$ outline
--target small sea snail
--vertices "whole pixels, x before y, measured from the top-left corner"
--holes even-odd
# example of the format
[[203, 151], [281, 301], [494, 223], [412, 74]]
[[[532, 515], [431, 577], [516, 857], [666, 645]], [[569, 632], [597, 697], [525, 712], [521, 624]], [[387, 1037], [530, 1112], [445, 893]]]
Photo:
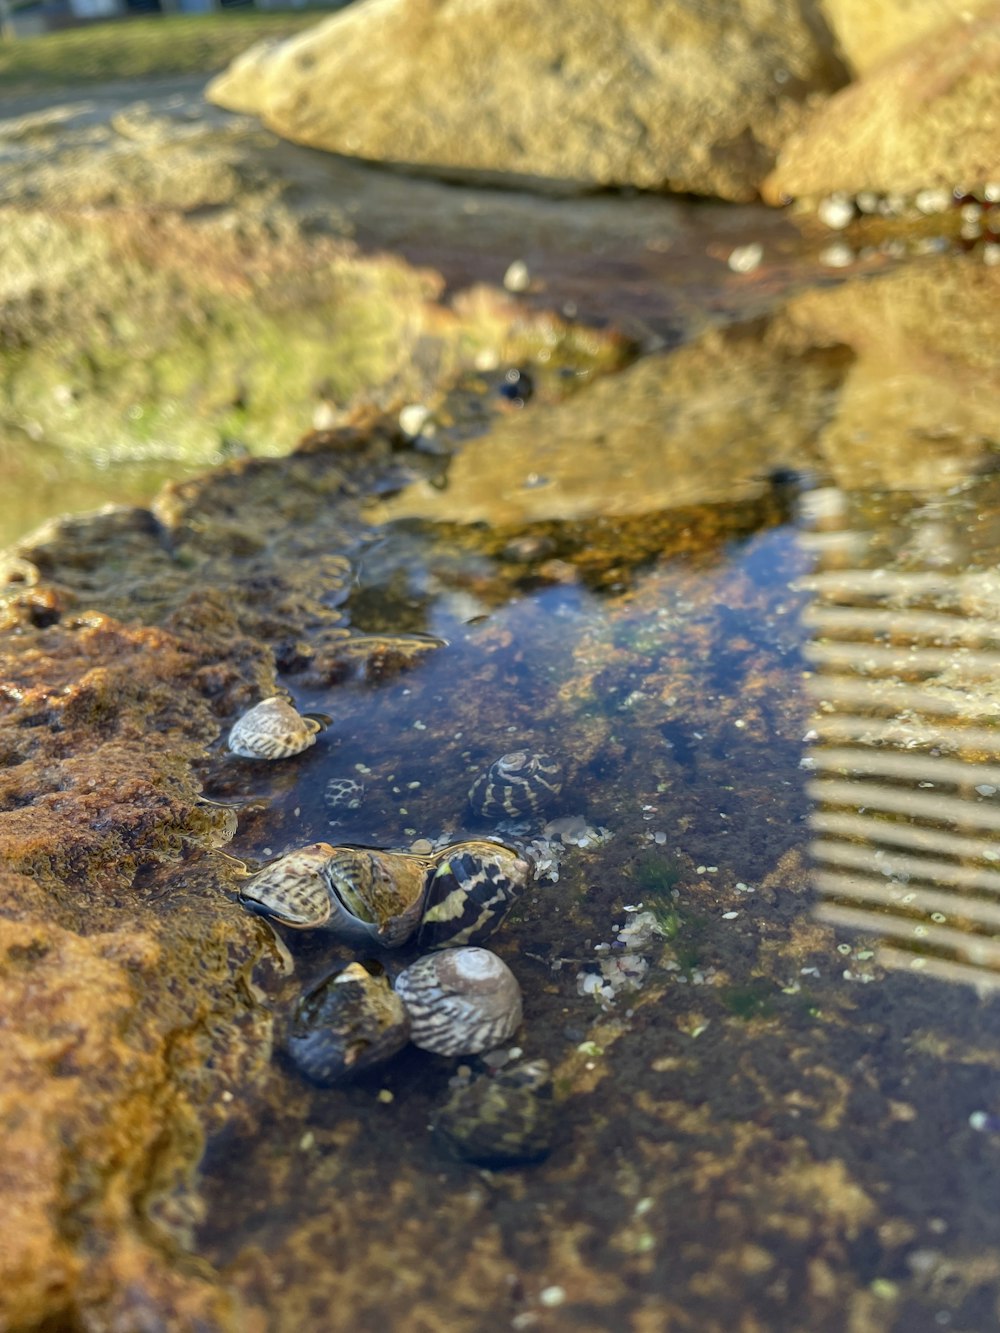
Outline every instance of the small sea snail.
[[511, 1037], [521, 1023], [522, 1007], [520, 987], [512, 972], [496, 954], [478, 947], [460, 947], [440, 951], [420, 957], [396, 978], [396, 991], [405, 1006], [411, 1024], [411, 1039], [417, 1047], [443, 1055], [472, 1054], [491, 1049]]
[[332, 905], [328, 927], [347, 942], [376, 944], [389, 948], [399, 947], [414, 933], [420, 922], [427, 891], [428, 877], [433, 865], [431, 858], [400, 852], [386, 852], [362, 848], [340, 847], [333, 849], [322, 871], [332, 893]]
[[238, 719], [229, 732], [228, 745], [231, 752], [242, 757], [273, 760], [297, 754], [314, 745], [322, 724], [315, 719], [303, 716], [286, 700], [279, 696], [273, 696], [260, 702]]
[[335, 849], [329, 843], [317, 842], [282, 856], [250, 878], [240, 891], [240, 901], [251, 911], [266, 915], [286, 925], [301, 929], [313, 928], [325, 925], [330, 919], [334, 905], [324, 870]]
[[355, 962], [328, 977], [300, 998], [293, 1013], [287, 1040], [287, 1048], [297, 1067], [314, 1082], [328, 1086], [348, 1080], [391, 1058], [406, 1044], [409, 1038], [409, 1022], [403, 1005], [384, 975], [371, 975], [361, 963]]
[[531, 863], [512, 848], [483, 839], [455, 844], [439, 853], [430, 876], [419, 936], [420, 945], [428, 948], [484, 943], [503, 921], [516, 899], [526, 888], [532, 873]]
[[560, 764], [550, 756], [520, 750], [503, 755], [473, 782], [468, 794], [469, 803], [475, 813], [487, 819], [516, 818], [543, 812], [558, 796], [562, 788], [563, 776]]
[[499, 1166], [540, 1160], [550, 1152], [555, 1123], [551, 1070], [547, 1060], [535, 1060], [507, 1066], [494, 1074], [483, 1074], [456, 1088], [435, 1119], [434, 1130], [440, 1141], [456, 1156], [483, 1166]]

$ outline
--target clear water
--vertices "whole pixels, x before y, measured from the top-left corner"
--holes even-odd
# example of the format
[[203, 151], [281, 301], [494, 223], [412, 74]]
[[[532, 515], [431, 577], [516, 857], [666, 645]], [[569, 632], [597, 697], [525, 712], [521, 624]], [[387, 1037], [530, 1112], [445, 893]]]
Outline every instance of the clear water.
[[[317, 744], [256, 795], [229, 850], [253, 864], [315, 839], [396, 848], [482, 832], [465, 803], [470, 780], [495, 756], [518, 747], [559, 754], [570, 776], [553, 816], [592, 844], [559, 846], [559, 880], [540, 882], [491, 943], [517, 973], [525, 995], [523, 1052], [555, 1067], [560, 1129], [545, 1163], [487, 1173], [447, 1157], [427, 1131], [459, 1063], [411, 1050], [351, 1088], [313, 1089], [279, 1049], [293, 998], [352, 952], [310, 935], [285, 936], [295, 968], [261, 977], [276, 1012], [279, 1052], [242, 1125], [208, 1146], [205, 1251], [244, 1294], [272, 1308], [276, 1327], [844, 1329], [992, 1327], [1000, 1074], [995, 1003], [978, 997], [993, 975], [992, 915], [960, 905], [993, 892], [992, 780], [990, 675], [981, 670], [996, 635], [989, 477], [928, 501], [844, 493], [813, 478], [745, 504], [649, 514], [641, 524], [552, 525], [518, 535], [410, 519], [379, 529], [344, 610], [356, 630], [428, 632], [446, 642], [411, 671], [379, 684], [359, 679], [297, 701], [334, 719]], [[661, 927], [622, 983], [620, 931], [641, 906]], [[914, 702], [930, 664], [949, 709], [932, 737], [915, 730]], [[323, 795], [331, 777], [356, 777], [366, 788], [358, 809], [331, 809]], [[925, 641], [940, 645], [938, 658], [881, 662], [876, 651]], [[922, 844], [923, 830], [960, 831], [968, 844]], [[932, 892], [954, 898], [944, 935]], [[231, 801], [240, 795], [231, 775], [207, 792]], [[901, 906], [897, 890], [913, 878], [924, 896]], [[512, 831], [540, 835], [542, 819]]]

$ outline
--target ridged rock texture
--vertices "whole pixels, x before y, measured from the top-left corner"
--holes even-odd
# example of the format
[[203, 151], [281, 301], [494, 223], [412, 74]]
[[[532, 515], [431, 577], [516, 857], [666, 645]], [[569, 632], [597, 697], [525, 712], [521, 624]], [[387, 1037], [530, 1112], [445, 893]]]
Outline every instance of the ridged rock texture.
[[289, 41], [256, 45], [208, 86], [208, 98], [230, 109], [254, 112], [281, 135], [313, 147], [447, 175], [510, 176], [555, 182], [690, 192], [733, 200], [753, 199], [783, 140], [798, 126], [810, 95], [833, 92], [845, 79], [823, 20], [811, 0], [617, 0], [574, 0], [573, 5], [553, 5], [546, 0], [365, 0]]
[[1000, 178], [1000, 152], [997, 147], [996, 109], [1000, 100], [1000, 5], [994, 4], [974, 17], [958, 18], [943, 28], [937, 27], [887, 57], [854, 84], [833, 96], [781, 150], [777, 166], [764, 185], [764, 198], [773, 203], [795, 197], [870, 190], [882, 193], [912, 194], [926, 187], [960, 185], [973, 189]]

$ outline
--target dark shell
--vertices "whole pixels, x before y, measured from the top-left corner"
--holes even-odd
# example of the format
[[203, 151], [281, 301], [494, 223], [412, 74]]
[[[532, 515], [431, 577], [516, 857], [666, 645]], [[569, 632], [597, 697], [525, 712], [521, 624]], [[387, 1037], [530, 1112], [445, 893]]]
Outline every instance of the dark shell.
[[537, 1060], [509, 1066], [492, 1075], [482, 1075], [455, 1090], [436, 1118], [434, 1129], [440, 1141], [453, 1153], [463, 1159], [484, 1166], [499, 1166], [541, 1160], [550, 1152], [555, 1124], [551, 1071], [547, 1061]]
[[409, 1040], [409, 1022], [402, 1002], [392, 990], [386, 977], [372, 975], [359, 963], [355, 962], [325, 980], [299, 999], [292, 1017], [287, 1044], [290, 1055], [301, 1072], [317, 1084], [330, 1085], [351, 1079], [394, 1056]]
[[328, 927], [349, 942], [371, 941], [389, 949], [400, 946], [413, 934], [420, 922], [426, 897], [428, 877], [434, 863], [431, 858], [400, 852], [385, 852], [361, 848], [337, 847], [326, 863], [323, 872], [334, 897], [334, 910]]
[[396, 978], [396, 991], [404, 1003], [411, 1026], [411, 1039], [416, 1046], [443, 1055], [473, 1054], [490, 1049], [511, 1038], [521, 1022], [522, 1008], [520, 988], [512, 972], [496, 954], [483, 948], [465, 947], [443, 950], [422, 956]]
[[516, 818], [540, 813], [551, 805], [561, 792], [563, 777], [560, 763], [549, 756], [521, 750], [503, 755], [475, 780], [468, 793], [469, 804], [476, 813], [487, 819]]
[[531, 874], [531, 864], [511, 848], [487, 841], [469, 841], [445, 847], [431, 873], [419, 938], [420, 946], [430, 948], [484, 943], [501, 924], [516, 899], [528, 885]]

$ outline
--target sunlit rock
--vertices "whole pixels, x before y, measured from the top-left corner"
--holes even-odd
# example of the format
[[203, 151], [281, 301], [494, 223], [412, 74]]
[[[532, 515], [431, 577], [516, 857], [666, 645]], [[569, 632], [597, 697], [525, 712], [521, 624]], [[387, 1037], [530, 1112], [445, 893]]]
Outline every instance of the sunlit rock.
[[820, 0], [820, 7], [842, 56], [855, 74], [863, 74], [879, 65], [898, 50], [929, 33], [951, 25], [957, 17], [965, 18], [987, 10], [995, 4], [995, 0], [965, 0], [958, 6], [951, 0]]
[[995, 110], [1000, 96], [1000, 7], [995, 4], [972, 21], [955, 21], [946, 29], [936, 30], [898, 51], [825, 103], [781, 149], [776, 167], [763, 185], [764, 197], [774, 204], [793, 197], [826, 195], [833, 191], [914, 195], [927, 187], [960, 185], [971, 188], [991, 182], [997, 174]]
[[844, 75], [821, 25], [812, 23], [796, 0], [730, 0], [710, 7], [676, 0], [669, 4], [580, 2], [556, 7], [543, 0], [493, 0], [475, 5], [448, 0], [367, 0], [287, 42], [254, 46], [209, 86], [208, 97], [223, 106], [260, 115], [268, 125], [295, 141], [341, 153], [448, 174], [490, 173], [566, 182], [688, 191], [738, 200], [753, 198], [781, 142], [798, 124], [808, 97], [840, 87]]

